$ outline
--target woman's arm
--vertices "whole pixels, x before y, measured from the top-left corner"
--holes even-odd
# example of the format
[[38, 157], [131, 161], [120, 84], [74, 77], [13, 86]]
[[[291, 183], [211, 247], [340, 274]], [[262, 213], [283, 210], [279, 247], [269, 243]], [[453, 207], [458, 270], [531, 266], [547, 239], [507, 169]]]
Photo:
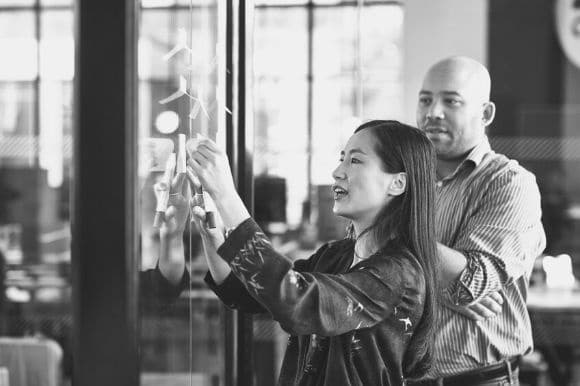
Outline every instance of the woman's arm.
[[[290, 261], [275, 251], [269, 241], [252, 219], [248, 219], [233, 231], [231, 235], [217, 251], [229, 264], [233, 273], [252, 296], [266, 308], [288, 333], [299, 335], [314, 334], [333, 336], [357, 329], [371, 327], [388, 318], [393, 317], [409, 321], [410, 325], [401, 321], [402, 333], [411, 332], [417, 316], [421, 314], [425, 285], [422, 270], [407, 258], [396, 256], [374, 256], [359, 264], [358, 269], [341, 274], [332, 274], [313, 272], [300, 272], [294, 269]], [[341, 258], [336, 248], [329, 248], [318, 258], [323, 259]]]
[[[224, 242], [223, 225], [219, 213], [215, 213], [215, 228], [209, 228], [206, 219], [206, 211], [199, 206], [195, 206], [193, 212], [196, 224], [200, 231], [203, 245], [204, 253], [208, 266], [209, 272], [205, 278], [205, 282], [228, 307], [250, 313], [263, 313], [267, 310], [251, 296], [242, 284], [232, 272], [230, 266], [216, 253], [216, 245], [220, 245]], [[194, 185], [199, 183], [192, 175], [188, 173], [189, 178]]]
[[160, 244], [158, 266], [161, 273], [172, 285], [178, 285], [181, 281], [183, 277], [185, 269], [185, 261], [183, 239], [183, 235], [188, 215], [190, 193], [188, 185], [185, 181], [186, 177], [184, 173], [176, 176], [172, 183], [171, 192], [169, 198], [168, 208], [165, 214], [165, 220], [162, 224], [159, 230]]
[[193, 212], [201, 235], [205, 258], [212, 278], [216, 285], [222, 284], [231, 273], [231, 269], [227, 263], [217, 254], [215, 245], [220, 245], [224, 242], [223, 228], [220, 223], [215, 229], [209, 229], [206, 222], [206, 213], [200, 206], [195, 206]]

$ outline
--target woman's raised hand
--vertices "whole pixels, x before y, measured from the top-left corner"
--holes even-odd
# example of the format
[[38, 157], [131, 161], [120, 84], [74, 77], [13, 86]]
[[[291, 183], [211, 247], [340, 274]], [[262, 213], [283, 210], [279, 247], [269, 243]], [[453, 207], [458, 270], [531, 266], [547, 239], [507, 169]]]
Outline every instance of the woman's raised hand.
[[227, 156], [224, 151], [219, 148], [213, 140], [203, 137], [199, 137], [195, 146], [190, 153], [190, 157], [188, 161], [188, 166], [192, 168], [193, 172], [199, 179], [203, 187], [215, 201], [227, 199], [233, 195], [237, 195]]
[[194, 145], [188, 148], [189, 154], [188, 167], [211, 197], [214, 201], [223, 221], [225, 227], [233, 229], [250, 217], [249, 213], [237, 192], [234, 183], [227, 156], [212, 140], [204, 137], [199, 137]]

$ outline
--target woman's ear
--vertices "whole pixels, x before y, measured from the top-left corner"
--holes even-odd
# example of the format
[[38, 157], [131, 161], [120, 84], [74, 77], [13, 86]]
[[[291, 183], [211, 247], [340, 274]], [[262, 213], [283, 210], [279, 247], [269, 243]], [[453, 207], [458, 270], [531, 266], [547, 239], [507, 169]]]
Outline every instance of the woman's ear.
[[389, 185], [388, 190], [388, 194], [392, 196], [396, 196], [400, 195], [404, 193], [406, 189], [406, 186], [407, 176], [405, 172], [401, 172], [396, 174], [395, 174]]

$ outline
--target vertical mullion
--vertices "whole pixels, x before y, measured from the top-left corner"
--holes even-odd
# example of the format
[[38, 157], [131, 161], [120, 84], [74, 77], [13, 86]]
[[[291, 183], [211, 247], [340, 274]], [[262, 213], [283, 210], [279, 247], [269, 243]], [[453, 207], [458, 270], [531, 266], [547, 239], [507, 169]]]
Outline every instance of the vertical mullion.
[[34, 31], [36, 42], [37, 42], [36, 51], [37, 73], [34, 82], [34, 112], [33, 135], [33, 146], [31, 150], [33, 157], [33, 167], [39, 170], [40, 166], [39, 151], [40, 153], [40, 110], [41, 96], [40, 81], [41, 59], [40, 48], [41, 38], [41, 13], [40, 0], [36, 0], [33, 8], [34, 16], [34, 25], [35, 31]]
[[[226, 148], [237, 189], [240, 196], [250, 212], [253, 213], [253, 187], [252, 156], [253, 132], [248, 125], [246, 90], [248, 85], [246, 64], [247, 56], [247, 20], [246, 15], [251, 4], [243, 0], [228, 0], [226, 12], [226, 88], [225, 93], [226, 107], [233, 112], [232, 116], [226, 114]], [[235, 311], [225, 310], [226, 361], [226, 386], [248, 386], [252, 385], [254, 367], [253, 362], [253, 319], [251, 315]]]
[[314, 13], [315, 9], [312, 0], [310, 0], [307, 5], [307, 74], [306, 78], [307, 82], [307, 96], [306, 100], [307, 122], [307, 168], [306, 172], [307, 180], [307, 205], [303, 220], [306, 220], [309, 224], [311, 220], [312, 196], [312, 168], [313, 148], [312, 144], [313, 116], [313, 84], [314, 80], [313, 67], [313, 53]]
[[[238, 36], [237, 43], [237, 92], [236, 96], [237, 104], [237, 129], [238, 138], [237, 142], [238, 182], [237, 188], [240, 195], [249, 212], [253, 215], [253, 172], [252, 168], [253, 158], [253, 131], [248, 123], [248, 110], [247, 91], [248, 83], [247, 78], [248, 44], [247, 40], [248, 22], [247, 17], [248, 7], [253, 5], [251, 1], [239, 0], [237, 16], [237, 32]], [[249, 314], [239, 313], [237, 322], [238, 338], [238, 377], [240, 386], [251, 386], [254, 372], [253, 337], [253, 316]]]
[[136, 158], [137, 154], [136, 105], [136, 36], [137, 2], [130, 0], [108, 0], [94, 1], [78, 0], [75, 9], [76, 34], [74, 160], [74, 179], [72, 225], [73, 313], [74, 359], [73, 385], [94, 386], [137, 386], [139, 382], [139, 370], [137, 350], [137, 275], [135, 262], [137, 241], [136, 206]]
[[[238, 330], [237, 328], [238, 312], [222, 306], [224, 310], [225, 356], [225, 386], [237, 386], [239, 358], [238, 357]], [[225, 54], [226, 72], [225, 77], [226, 81], [225, 88], [225, 105], [228, 110], [234, 112], [234, 66], [234, 0], [227, 0], [226, 7], [226, 31]], [[236, 145], [237, 141], [237, 132], [232, 115], [225, 113], [226, 141], [226, 151], [229, 159], [233, 177], [237, 186], [238, 169]]]

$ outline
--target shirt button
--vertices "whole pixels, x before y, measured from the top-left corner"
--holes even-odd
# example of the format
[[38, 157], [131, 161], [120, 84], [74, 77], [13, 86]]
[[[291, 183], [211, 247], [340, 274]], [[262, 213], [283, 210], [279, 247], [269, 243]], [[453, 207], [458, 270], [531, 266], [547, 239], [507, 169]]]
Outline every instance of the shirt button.
[[436, 184], [437, 187], [440, 188], [442, 187], [443, 183], [443, 181], [437, 181]]

